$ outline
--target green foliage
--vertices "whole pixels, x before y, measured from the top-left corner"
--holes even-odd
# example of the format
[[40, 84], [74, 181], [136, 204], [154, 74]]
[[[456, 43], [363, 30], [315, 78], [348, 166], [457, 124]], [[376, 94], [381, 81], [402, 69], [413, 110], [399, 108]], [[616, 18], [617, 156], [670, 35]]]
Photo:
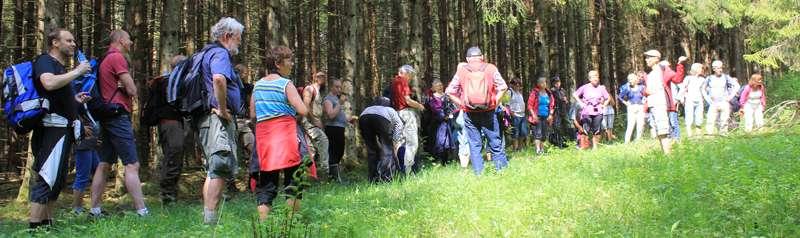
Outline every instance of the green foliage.
[[[739, 135], [721, 138], [682, 140], [676, 147], [673, 155], [666, 157], [659, 153], [655, 141], [647, 140], [627, 145], [607, 146], [596, 151], [550, 150], [548, 156], [533, 160], [531, 151], [514, 154], [509, 168], [501, 173], [489, 172], [480, 177], [456, 166], [432, 168], [404, 181], [376, 185], [359, 183], [348, 186], [328, 185], [312, 187], [304, 197], [302, 210], [289, 220], [289, 209], [278, 199], [267, 224], [254, 223], [256, 214], [254, 197], [247, 195], [223, 204], [221, 224], [217, 228], [201, 225], [200, 205], [196, 202], [180, 203], [170, 208], [153, 205], [151, 218], [138, 218], [133, 214], [117, 215], [93, 223], [82, 216], [58, 214], [58, 231], [36, 234], [42, 237], [78, 237], [90, 235], [101, 237], [159, 237], [170, 235], [181, 237], [235, 236], [386, 237], [468, 237], [618, 236], [647, 237], [686, 236], [696, 237], [745, 236], [792, 237], [800, 234], [800, 188], [800, 164], [796, 161], [800, 150], [800, 127], [754, 135]], [[27, 236], [24, 221], [4, 219], [0, 224], [0, 233], [13, 236]], [[3, 214], [24, 213], [24, 208], [10, 206], [0, 209]]]
[[791, 100], [800, 100], [800, 94], [797, 93], [800, 92], [800, 73], [796, 72], [791, 72], [780, 78], [773, 78], [767, 77], [765, 80], [766, 88], [768, 96], [767, 108], [769, 108], [780, 103], [784, 101]]
[[793, 6], [786, 6], [778, 4], [772, 5], [761, 3], [747, 13], [754, 20], [750, 28], [752, 33], [747, 42], [750, 48], [754, 49], [754, 53], [745, 55], [745, 59], [771, 68], [779, 68], [782, 62], [793, 70], [800, 70], [800, 7], [798, 3]]
[[485, 22], [490, 25], [493, 25], [497, 23], [502, 23], [511, 28], [518, 25], [524, 18], [526, 14], [525, 11], [531, 6], [527, 6], [524, 1], [520, 0], [477, 0], [478, 8], [482, 10], [484, 23]]

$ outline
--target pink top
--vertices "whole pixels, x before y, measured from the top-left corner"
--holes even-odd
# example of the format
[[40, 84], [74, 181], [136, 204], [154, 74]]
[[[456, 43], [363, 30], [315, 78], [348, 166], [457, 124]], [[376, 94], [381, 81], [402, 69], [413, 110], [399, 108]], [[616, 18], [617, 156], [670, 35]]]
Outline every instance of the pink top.
[[582, 108], [581, 115], [587, 116], [602, 115], [603, 113], [602, 106], [605, 101], [610, 98], [609, 94], [605, 87], [602, 85], [595, 86], [590, 83], [587, 83], [576, 90], [575, 94], [588, 106]]
[[[740, 96], [739, 101], [740, 105], [743, 106], [747, 103], [749, 95], [752, 90], [749, 84], [744, 87], [744, 88]], [[761, 87], [762, 94], [761, 99], [761, 103], [764, 108], [766, 108], [766, 99], [767, 95], [766, 92], [765, 87]]]

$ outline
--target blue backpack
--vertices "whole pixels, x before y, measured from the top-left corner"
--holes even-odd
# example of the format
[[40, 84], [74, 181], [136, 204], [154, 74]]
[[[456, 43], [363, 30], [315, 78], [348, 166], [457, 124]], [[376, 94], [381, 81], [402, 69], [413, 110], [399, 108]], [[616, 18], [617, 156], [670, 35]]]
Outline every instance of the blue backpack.
[[35, 88], [33, 78], [33, 65], [31, 61], [27, 61], [9, 67], [4, 70], [3, 79], [3, 99], [5, 115], [8, 122], [18, 134], [24, 134], [29, 132], [42, 123], [42, 119], [48, 112], [50, 105], [49, 100], [43, 97]]
[[187, 116], [201, 115], [210, 111], [210, 107], [208, 99], [209, 95], [209, 91], [206, 87], [205, 83], [203, 79], [202, 65], [205, 53], [212, 48], [223, 47], [218, 44], [209, 44], [200, 51], [182, 61], [178, 62], [168, 77], [167, 92], [167, 101], [170, 105], [175, 107], [182, 115]]
[[[88, 110], [94, 118], [100, 121], [105, 121], [125, 112], [125, 110], [123, 106], [119, 104], [111, 102], [122, 89], [118, 88], [115, 89], [108, 101], [106, 101], [102, 95], [100, 88], [97, 84], [99, 77], [98, 72], [103, 59], [97, 60], [92, 58], [89, 62], [92, 68], [91, 72], [84, 75], [82, 80], [84, 83], [81, 87], [81, 92], [88, 92], [91, 98], [86, 104]], [[84, 61], [86, 58], [81, 51], [77, 55], [79, 61]]]

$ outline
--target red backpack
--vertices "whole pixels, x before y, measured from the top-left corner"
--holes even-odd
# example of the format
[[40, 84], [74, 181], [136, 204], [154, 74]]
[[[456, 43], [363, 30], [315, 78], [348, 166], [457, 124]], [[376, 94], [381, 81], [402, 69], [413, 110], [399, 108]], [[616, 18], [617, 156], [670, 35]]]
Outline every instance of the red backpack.
[[483, 63], [476, 67], [476, 65], [464, 64], [458, 68], [457, 73], [456, 73], [460, 81], [460, 85], [462, 90], [462, 94], [461, 98], [464, 104], [464, 109], [468, 111], [491, 111], [495, 109], [497, 105], [495, 98], [496, 93], [494, 81], [494, 76], [498, 69], [493, 65], [487, 63]]

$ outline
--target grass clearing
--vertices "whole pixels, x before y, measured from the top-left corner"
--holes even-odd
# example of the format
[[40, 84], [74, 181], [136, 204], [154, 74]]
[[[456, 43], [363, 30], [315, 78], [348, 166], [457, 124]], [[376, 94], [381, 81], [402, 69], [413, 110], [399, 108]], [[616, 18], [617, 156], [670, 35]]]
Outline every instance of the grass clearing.
[[[170, 233], [179, 237], [238, 236], [383, 237], [458, 237], [631, 236], [655, 237], [676, 236], [716, 237], [725, 236], [756, 236], [793, 237], [800, 233], [800, 126], [789, 129], [752, 135], [735, 134], [728, 137], [683, 140], [678, 143], [673, 156], [665, 157], [658, 152], [655, 141], [648, 140], [627, 145], [617, 144], [602, 147], [596, 151], [550, 150], [548, 156], [533, 158], [532, 150], [514, 154], [509, 168], [500, 173], [488, 172], [479, 177], [456, 166], [434, 166], [411, 178], [387, 184], [374, 185], [360, 182], [347, 186], [333, 185], [314, 186], [305, 196], [301, 212], [288, 219], [289, 212], [282, 200], [276, 200], [276, 207], [267, 224], [256, 224], [255, 200], [250, 194], [243, 194], [225, 203], [220, 225], [215, 228], [201, 225], [201, 206], [199, 201], [183, 202], [165, 209], [154, 199], [149, 200], [152, 216], [142, 219], [132, 213], [116, 214], [106, 219], [93, 222], [82, 216], [69, 215], [66, 208], [59, 209], [57, 231], [36, 234], [37, 236], [80, 237], [89, 235], [101, 237], [160, 237]], [[25, 218], [27, 207], [12, 204], [1, 208], [0, 235], [27, 236]], [[70, 195], [65, 193], [60, 200], [70, 200]]]

